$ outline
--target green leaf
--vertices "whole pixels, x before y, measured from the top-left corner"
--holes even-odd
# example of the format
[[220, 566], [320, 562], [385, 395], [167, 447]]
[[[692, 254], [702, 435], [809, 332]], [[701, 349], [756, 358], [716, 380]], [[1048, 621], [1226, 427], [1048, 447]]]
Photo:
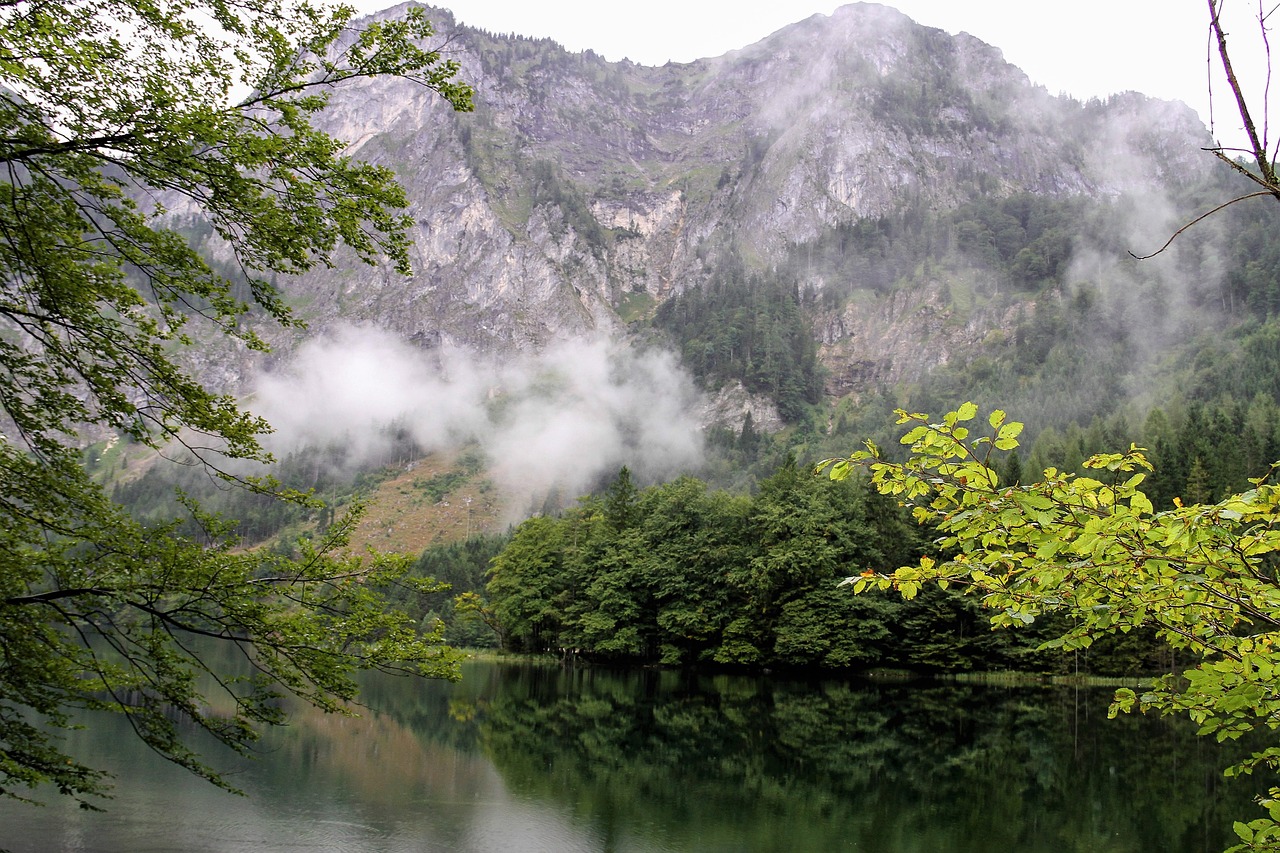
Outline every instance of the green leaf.
[[1002, 440], [1016, 439], [1023, 431], [1024, 425], [1019, 422], [1014, 422], [1003, 425], [999, 430], [997, 437]]

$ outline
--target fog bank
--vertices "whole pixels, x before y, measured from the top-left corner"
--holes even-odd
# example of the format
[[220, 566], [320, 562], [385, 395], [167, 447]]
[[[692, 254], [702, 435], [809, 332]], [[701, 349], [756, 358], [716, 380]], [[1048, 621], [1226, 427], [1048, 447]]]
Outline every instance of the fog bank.
[[601, 339], [559, 342], [545, 351], [500, 362], [461, 350], [421, 349], [375, 328], [342, 326], [304, 343], [286, 367], [260, 375], [249, 408], [276, 428], [265, 444], [279, 456], [307, 447], [340, 447], [346, 466], [369, 464], [388, 451], [394, 431], [409, 435], [424, 452], [448, 451], [476, 441], [489, 459], [489, 475], [518, 510], [537, 505], [552, 491], [572, 499], [625, 464], [642, 480], [659, 480], [696, 466], [702, 457], [701, 427], [694, 413], [698, 395], [692, 381], [668, 352], [633, 350]]

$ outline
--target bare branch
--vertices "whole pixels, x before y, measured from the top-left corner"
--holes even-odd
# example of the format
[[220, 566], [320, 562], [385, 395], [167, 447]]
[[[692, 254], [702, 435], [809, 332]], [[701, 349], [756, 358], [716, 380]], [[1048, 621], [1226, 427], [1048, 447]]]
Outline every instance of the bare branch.
[[22, 605], [42, 603], [49, 603], [61, 599], [89, 595], [101, 596], [106, 595], [112, 595], [111, 591], [97, 588], [70, 588], [50, 591], [31, 595], [15, 596], [4, 599], [2, 603], [6, 605]]
[[1200, 222], [1227, 207], [1238, 202], [1262, 196], [1277, 195], [1273, 190], [1263, 190], [1235, 198], [1221, 204], [1185, 224], [1172, 235], [1161, 248], [1147, 255], [1137, 255], [1130, 250], [1129, 254], [1136, 259], [1141, 260], [1149, 259], [1163, 252], [1184, 232]]
[[1266, 72], [1263, 101], [1263, 108], [1264, 112], [1262, 141], [1264, 153], [1268, 147], [1269, 126], [1269, 94], [1272, 74], [1271, 61], [1271, 53], [1266, 24], [1267, 14], [1262, 13], [1262, 0], [1259, 0], [1259, 7], [1258, 22], [1266, 58]]
[[1241, 119], [1250, 142], [1252, 153], [1266, 186], [1270, 187], [1270, 193], [1280, 200], [1280, 182], [1268, 157], [1264, 140], [1260, 138], [1240, 85], [1232, 66], [1228, 51], [1226, 34], [1222, 28], [1220, 14], [1222, 0], [1208, 0], [1211, 29], [1216, 39], [1219, 55], [1227, 81], [1235, 98]]

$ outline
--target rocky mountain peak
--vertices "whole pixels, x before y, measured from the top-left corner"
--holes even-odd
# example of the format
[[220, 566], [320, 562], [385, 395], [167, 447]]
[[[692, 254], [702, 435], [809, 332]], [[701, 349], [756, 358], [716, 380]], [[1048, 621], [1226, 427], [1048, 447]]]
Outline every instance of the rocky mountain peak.
[[[1087, 103], [1050, 95], [981, 40], [922, 26], [887, 5], [856, 3], [797, 22], [754, 44], [712, 58], [657, 67], [606, 61], [592, 52], [571, 53], [550, 40], [495, 34], [458, 24], [446, 9], [429, 9], [442, 44], [478, 92], [475, 114], [454, 114], [421, 89], [396, 81], [370, 81], [337, 94], [324, 118], [326, 129], [351, 142], [351, 153], [397, 170], [411, 198], [415, 273], [408, 281], [380, 269], [344, 268], [317, 271], [287, 285], [303, 316], [317, 331], [338, 323], [370, 323], [412, 340], [495, 353], [535, 351], [566, 337], [623, 335], [630, 323], [678, 294], [703, 285], [732, 263], [747, 271], [770, 271], [799, 248], [827, 239], [835, 230], [912, 210], [948, 210], [971, 201], [1026, 193], [1058, 197], [1156, 192], [1169, 181], [1201, 175], [1212, 163], [1199, 152], [1208, 135], [1190, 108], [1133, 94]], [[828, 315], [814, 333], [829, 351], [858, 364], [862, 358], [841, 328], [866, 330], [864, 322], [833, 323]], [[799, 287], [820, 294], [830, 281], [817, 275]]]

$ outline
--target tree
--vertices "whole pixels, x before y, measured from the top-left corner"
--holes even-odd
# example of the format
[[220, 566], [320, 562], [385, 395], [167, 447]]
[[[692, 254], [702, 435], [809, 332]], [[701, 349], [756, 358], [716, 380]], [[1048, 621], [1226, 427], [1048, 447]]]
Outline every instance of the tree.
[[491, 604], [491, 611], [504, 645], [520, 651], [541, 652], [559, 647], [564, 613], [574, 594], [572, 579], [567, 574], [564, 557], [564, 531], [560, 520], [547, 516], [535, 516], [519, 525], [508, 544], [492, 561], [487, 589]]
[[634, 526], [641, 520], [637, 503], [639, 491], [635, 486], [629, 468], [624, 465], [619, 470], [618, 474], [605, 493], [603, 507], [606, 521], [611, 531], [618, 533]]
[[1262, 47], [1267, 59], [1265, 87], [1262, 91], [1263, 121], [1260, 131], [1245, 87], [1237, 76], [1228, 47], [1228, 28], [1224, 22], [1225, 0], [1206, 0], [1212, 48], [1217, 53], [1219, 65], [1244, 131], [1248, 147], [1243, 149], [1218, 145], [1210, 150], [1223, 163], [1258, 187], [1255, 191], [1236, 196], [1193, 219], [1175, 232], [1161, 248], [1150, 254], [1135, 257], [1147, 259], [1163, 252], [1182, 234], [1195, 225], [1237, 202], [1268, 196], [1280, 201], [1280, 175], [1275, 164], [1280, 157], [1280, 140], [1274, 144], [1268, 137], [1268, 97], [1270, 85], [1270, 52], [1268, 19], [1277, 7], [1265, 12], [1259, 1], [1256, 18]]
[[[276, 696], [287, 690], [328, 711], [357, 695], [352, 670], [364, 667], [453, 678], [456, 656], [405, 614], [383, 608], [383, 591], [404, 579], [407, 563], [389, 557], [358, 559], [339, 553], [355, 517], [333, 524], [321, 542], [292, 559], [237, 548], [233, 527], [188, 503], [202, 536], [182, 537], [174, 526], [144, 527], [113, 503], [81, 464], [82, 436], [111, 432], [154, 448], [184, 448], [213, 474], [233, 480], [220, 459], [270, 460], [258, 440], [269, 426], [202, 384], [183, 364], [183, 349], [203, 327], [250, 348], [264, 349], [246, 315], [296, 326], [274, 278], [357, 258], [407, 270], [405, 198], [389, 170], [347, 158], [343, 143], [312, 126], [334, 87], [353, 79], [391, 74], [433, 89], [459, 110], [471, 109], [471, 90], [453, 79], [458, 66], [424, 45], [434, 32], [419, 11], [353, 28], [353, 9], [269, 0], [154, 4], [138, 0], [13, 1], [0, 5], [0, 455], [0, 794], [24, 799], [43, 782], [82, 801], [109, 788], [107, 776], [66, 754], [57, 733], [82, 708], [120, 712], [153, 750], [219, 784], [228, 784], [183, 742], [179, 732], [193, 723], [240, 752], [249, 749], [261, 725], [281, 722]], [[182, 222], [212, 233], [233, 262], [220, 273], [175, 226]], [[308, 502], [268, 480], [238, 480], [240, 486]], [[229, 646], [243, 666], [219, 667], [207, 645]], [[207, 697], [197, 677], [209, 677], [223, 700]]]
[[[992, 451], [1013, 451], [1023, 425], [992, 411], [985, 435], [970, 427], [978, 408], [968, 402], [936, 423], [924, 415], [899, 411], [899, 423], [911, 427], [900, 441], [910, 449], [905, 462], [888, 461], [873, 443], [844, 460], [826, 460], [818, 466], [837, 481], [866, 466], [878, 491], [911, 504], [917, 521], [935, 524], [941, 535], [938, 554], [887, 574], [870, 571], [844, 581], [856, 592], [894, 588], [910, 600], [928, 583], [964, 588], [994, 612], [994, 626], [1027, 626], [1046, 614], [1063, 614], [1072, 627], [1045, 647], [1067, 649], [1086, 648], [1102, 635], [1152, 629], [1190, 664], [1186, 670], [1166, 675], [1141, 694], [1127, 688], [1117, 690], [1110, 714], [1135, 710], [1185, 714], [1221, 742], [1260, 729], [1274, 732], [1280, 724], [1280, 490], [1270, 475], [1253, 481], [1253, 488], [1214, 504], [1181, 504], [1159, 512], [1139, 488], [1151, 467], [1140, 448], [1090, 457], [1083, 466], [1099, 476], [1078, 476], [1048, 468], [1039, 482], [1007, 484], [997, 474]], [[1245, 849], [1280, 849], [1280, 787], [1262, 800], [1269, 817], [1235, 824]], [[1230, 776], [1263, 767], [1280, 770], [1280, 746], [1270, 746], [1227, 771]]]

